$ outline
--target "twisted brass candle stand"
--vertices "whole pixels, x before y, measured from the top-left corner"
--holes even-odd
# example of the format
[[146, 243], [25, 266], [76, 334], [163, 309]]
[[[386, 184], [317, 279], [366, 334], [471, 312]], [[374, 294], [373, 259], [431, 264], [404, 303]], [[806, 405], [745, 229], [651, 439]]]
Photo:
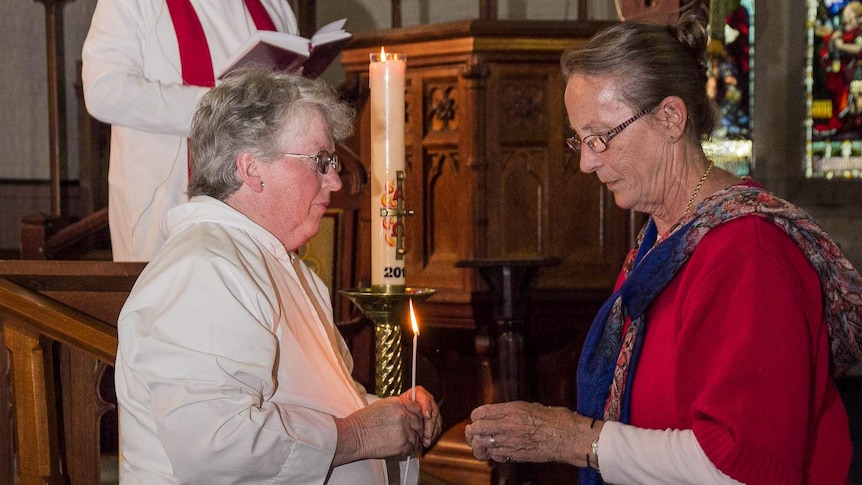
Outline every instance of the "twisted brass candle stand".
[[426, 288], [396, 287], [391, 286], [380, 288], [376, 287], [354, 288], [339, 291], [353, 302], [365, 316], [373, 321], [375, 332], [375, 394], [381, 397], [387, 397], [400, 394], [402, 390], [402, 327], [399, 317], [404, 314], [404, 307], [411, 298], [417, 305], [436, 293], [436, 289]]

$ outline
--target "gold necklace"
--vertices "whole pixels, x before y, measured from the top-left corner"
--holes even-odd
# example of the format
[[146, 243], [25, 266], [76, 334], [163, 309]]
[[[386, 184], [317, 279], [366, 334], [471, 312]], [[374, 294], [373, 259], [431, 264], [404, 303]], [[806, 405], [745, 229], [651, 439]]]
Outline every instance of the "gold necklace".
[[714, 166], [714, 162], [710, 160], [710, 162], [689, 199], [685, 211], [681, 217], [683, 217], [690, 212], [693, 207], [694, 202], [706, 179]]
[[692, 193], [689, 199], [685, 210], [675, 224], [666, 232], [664, 236], [659, 235], [656, 239], [655, 245], [657, 244], [674, 232], [680, 225], [685, 217], [692, 209], [697, 196], [706, 180], [714, 165], [714, 163], [711, 159], [705, 171], [701, 177], [696, 187]]

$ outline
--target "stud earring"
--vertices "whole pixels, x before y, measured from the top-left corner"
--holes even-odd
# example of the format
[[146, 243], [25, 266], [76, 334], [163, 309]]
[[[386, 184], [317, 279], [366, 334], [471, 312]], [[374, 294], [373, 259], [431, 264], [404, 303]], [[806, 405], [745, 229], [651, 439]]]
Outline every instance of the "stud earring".
[[674, 143], [676, 141], [676, 137], [673, 135], [669, 135], [667, 139], [668, 139], [669, 142]]
[[260, 187], [261, 189], [265, 188], [266, 185], [265, 182], [261, 181], [260, 183]]

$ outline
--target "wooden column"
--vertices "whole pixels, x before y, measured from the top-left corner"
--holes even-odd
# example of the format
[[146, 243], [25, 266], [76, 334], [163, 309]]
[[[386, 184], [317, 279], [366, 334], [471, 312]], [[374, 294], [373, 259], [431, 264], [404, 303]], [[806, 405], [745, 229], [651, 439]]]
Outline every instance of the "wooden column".
[[313, 35], [317, 28], [317, 17], [316, 0], [298, 0], [297, 5], [297, 10], [296, 14], [299, 25], [300, 35], [309, 38]]
[[4, 334], [5, 344], [11, 357], [11, 365], [14, 370], [13, 383], [13, 393], [15, 401], [18, 452], [19, 460], [19, 485], [59, 485], [64, 483], [61, 473], [58, 432], [56, 410], [48, 404], [56, 402], [55, 395], [52, 354], [50, 341], [34, 333], [23, 331], [13, 324], [11, 319], [4, 322]]
[[64, 59], [62, 9], [64, 0], [37, 0], [45, 4], [46, 20], [45, 26], [46, 34], [46, 51], [48, 90], [49, 135], [50, 139], [49, 152], [51, 198], [50, 216], [59, 217], [62, 212], [60, 188], [61, 166], [61, 157], [66, 151], [66, 141], [64, 93]]
[[402, 4], [401, 0], [391, 0], [391, 28], [400, 28], [402, 25]]
[[495, 365], [495, 402], [505, 402], [521, 400], [533, 400], [535, 394], [530, 377], [534, 373], [528, 371], [529, 366], [526, 350], [526, 341], [529, 324], [530, 306], [530, 292], [533, 280], [540, 268], [559, 265], [561, 259], [553, 257], [517, 259], [476, 259], [459, 261], [455, 267], [476, 269], [488, 287], [491, 294], [493, 310], [492, 332]]
[[[493, 323], [483, 325], [491, 328], [485, 333], [490, 335], [490, 345], [492, 349], [494, 387], [495, 391], [494, 402], [531, 401], [535, 399], [534, 384], [537, 375], [527, 353], [530, 307], [530, 291], [533, 280], [540, 268], [559, 265], [559, 258], [546, 257], [519, 259], [479, 259], [459, 261], [455, 267], [475, 268], [490, 290], [493, 306]], [[499, 485], [514, 485], [522, 483], [531, 483], [528, 467], [515, 463], [500, 463], [495, 466], [492, 483]]]
[[13, 475], [14, 471], [13, 458], [13, 430], [12, 421], [13, 417], [12, 396], [10, 390], [10, 372], [5, 343], [2, 321], [0, 319], [0, 483], [13, 483]]
[[[486, 20], [496, 20], [498, 17], [497, 0], [481, 0], [479, 4], [479, 18]], [[583, 2], [579, 2], [579, 6]]]

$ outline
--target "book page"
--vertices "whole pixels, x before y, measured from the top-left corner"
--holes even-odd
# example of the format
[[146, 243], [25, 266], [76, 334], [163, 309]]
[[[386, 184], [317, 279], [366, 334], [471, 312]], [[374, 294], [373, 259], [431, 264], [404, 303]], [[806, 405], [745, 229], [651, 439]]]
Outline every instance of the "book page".
[[[263, 66], [280, 71], [294, 71], [303, 66], [303, 75], [312, 78], [319, 76], [334, 60], [346, 46], [353, 36], [342, 29], [347, 19], [341, 19], [322, 26], [310, 40], [294, 34], [274, 31], [255, 31], [228, 60], [217, 76], [220, 80], [228, 73], [239, 68], [255, 65]], [[308, 65], [304, 65], [308, 60]]]
[[331, 22], [323, 26], [311, 37], [310, 41], [312, 46], [316, 46], [325, 43], [330, 42], [344, 38], [350, 38], [351, 34], [343, 30], [347, 18]]

